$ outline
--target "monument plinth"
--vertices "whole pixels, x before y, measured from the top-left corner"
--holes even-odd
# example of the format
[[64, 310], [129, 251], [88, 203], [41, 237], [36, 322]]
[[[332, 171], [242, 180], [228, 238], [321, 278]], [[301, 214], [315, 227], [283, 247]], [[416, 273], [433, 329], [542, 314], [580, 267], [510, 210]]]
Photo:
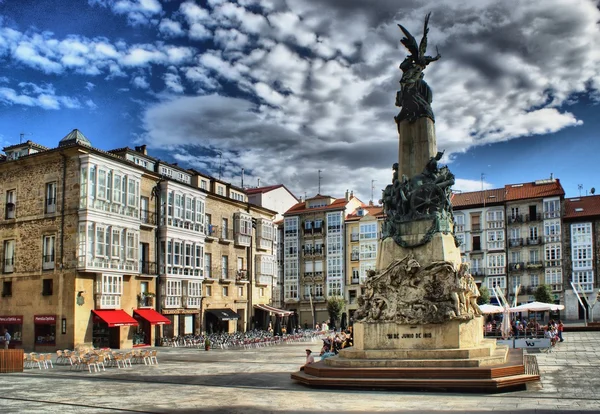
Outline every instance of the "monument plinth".
[[439, 59], [439, 52], [434, 58], [426, 55], [429, 14], [424, 23], [424, 35], [419, 45], [403, 26], [399, 25], [405, 36], [401, 41], [411, 53], [399, 66], [403, 73], [395, 103], [402, 109], [395, 118], [399, 134], [399, 163], [394, 164], [392, 183], [384, 189], [382, 201], [386, 216], [383, 231], [383, 238], [378, 247], [377, 270], [370, 272], [363, 287], [364, 294], [358, 299], [359, 308], [354, 314], [353, 347], [341, 350], [338, 355], [305, 367], [304, 371], [292, 374], [293, 379], [312, 386], [412, 388], [464, 388], [487, 391], [522, 386], [530, 381], [539, 380], [534, 356], [528, 359], [531, 373], [527, 373], [525, 359], [521, 350], [509, 349], [483, 337], [483, 318], [477, 303], [479, 291], [467, 263], [462, 263], [458, 242], [454, 236], [451, 190], [455, 180], [447, 166], [438, 166], [443, 154], [437, 151], [433, 113], [431, 107], [432, 91], [423, 79], [423, 71], [427, 65]]

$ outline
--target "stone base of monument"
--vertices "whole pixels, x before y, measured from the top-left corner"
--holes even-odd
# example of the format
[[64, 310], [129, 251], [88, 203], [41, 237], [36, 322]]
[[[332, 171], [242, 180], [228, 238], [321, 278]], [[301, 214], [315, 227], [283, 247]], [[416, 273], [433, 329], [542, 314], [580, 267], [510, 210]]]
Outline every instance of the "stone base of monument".
[[504, 346], [497, 346], [496, 341], [483, 339], [482, 317], [463, 322], [453, 321], [444, 324], [418, 325], [413, 326], [390, 323], [378, 324], [354, 323], [354, 346], [340, 351], [339, 355], [308, 366], [303, 371], [292, 374], [294, 380], [315, 387], [328, 387], [457, 390], [489, 392], [493, 391], [522, 389], [526, 384], [540, 379], [535, 357], [524, 355], [521, 349], [509, 349]]

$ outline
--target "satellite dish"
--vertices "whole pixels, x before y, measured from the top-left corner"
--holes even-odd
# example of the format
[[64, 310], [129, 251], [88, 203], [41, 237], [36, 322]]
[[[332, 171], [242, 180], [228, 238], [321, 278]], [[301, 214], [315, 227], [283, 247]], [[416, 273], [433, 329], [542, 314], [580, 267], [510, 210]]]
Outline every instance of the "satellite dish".
[[590, 192], [592, 195], [595, 194], [595, 187], [592, 187], [590, 191]]

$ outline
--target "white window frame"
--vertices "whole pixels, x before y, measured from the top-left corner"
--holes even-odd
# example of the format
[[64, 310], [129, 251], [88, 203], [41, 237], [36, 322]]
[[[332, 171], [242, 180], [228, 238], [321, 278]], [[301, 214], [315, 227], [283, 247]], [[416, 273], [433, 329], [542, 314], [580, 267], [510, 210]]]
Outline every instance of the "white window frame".
[[55, 235], [44, 235], [42, 242], [43, 253], [42, 260], [42, 269], [47, 270], [55, 268]]

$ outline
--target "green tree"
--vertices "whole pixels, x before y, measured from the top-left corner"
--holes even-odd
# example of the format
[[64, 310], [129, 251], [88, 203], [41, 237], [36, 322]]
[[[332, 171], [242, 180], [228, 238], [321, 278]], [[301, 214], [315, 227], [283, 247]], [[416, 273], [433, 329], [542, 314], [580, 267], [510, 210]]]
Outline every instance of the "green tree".
[[483, 286], [479, 288], [480, 294], [480, 295], [477, 299], [477, 304], [479, 305], [488, 304], [490, 301], [490, 293], [487, 287]]
[[336, 296], [330, 296], [327, 301], [327, 310], [331, 320], [331, 323], [335, 325], [335, 321], [340, 320], [343, 311], [346, 305], [346, 302], [344, 298]]
[[540, 284], [534, 293], [534, 297], [536, 301], [546, 303], [554, 303], [554, 300], [550, 286], [545, 284]]

